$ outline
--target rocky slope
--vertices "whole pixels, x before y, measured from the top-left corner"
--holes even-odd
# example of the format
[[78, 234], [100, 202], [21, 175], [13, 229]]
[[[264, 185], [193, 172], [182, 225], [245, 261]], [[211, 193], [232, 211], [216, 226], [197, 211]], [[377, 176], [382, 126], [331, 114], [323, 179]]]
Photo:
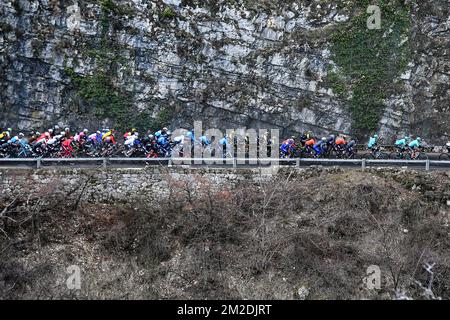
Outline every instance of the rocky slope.
[[[45, 170], [30, 173], [30, 180], [24, 173], [0, 191], [0, 299], [156, 299], [392, 299], [406, 297], [418, 299], [430, 299], [418, 283], [427, 286], [431, 278], [421, 265], [433, 264], [434, 279], [430, 287], [435, 298], [450, 299], [450, 253], [449, 249], [450, 189], [449, 173], [438, 172], [428, 173], [392, 169], [357, 171], [334, 169], [280, 170], [277, 175], [263, 177], [257, 170], [223, 170], [222, 175], [200, 169], [174, 170], [153, 186], [142, 186], [138, 176], [154, 180], [158, 175], [141, 169], [125, 174], [123, 170], [110, 170], [106, 173], [99, 170]], [[370, 265], [380, 266], [381, 286], [379, 290], [369, 290], [363, 280]], [[78, 290], [70, 285], [71, 265], [80, 269], [80, 286]], [[92, 196], [92, 191], [111, 181], [118, 181], [117, 186], [130, 185], [110, 192], [105, 189]], [[19, 175], [16, 171], [2, 170], [3, 180]], [[86, 179], [87, 183], [72, 185], [67, 176], [73, 176], [74, 180]], [[165, 185], [164, 191], [154, 192], [154, 198], [147, 189]], [[233, 183], [223, 177], [227, 175], [240, 177]], [[34, 183], [40, 177], [50, 183]]]
[[120, 126], [156, 126], [168, 122], [175, 126], [192, 126], [193, 120], [204, 120], [204, 127], [232, 128], [243, 127], [281, 128], [284, 135], [310, 129], [320, 134], [331, 131], [355, 133], [361, 136], [376, 129], [389, 138], [404, 131], [419, 134], [431, 142], [443, 142], [449, 133], [450, 19], [448, 2], [444, 0], [388, 0], [372, 1], [382, 6], [382, 30], [365, 31], [366, 8], [370, 1], [362, 0], [333, 1], [323, 0], [279, 1], [233, 0], [165, 0], [157, 1], [135, 0], [39, 0], [33, 1], [8, 0], [0, 2], [0, 124], [22, 128], [37, 127], [55, 122], [65, 125], [96, 127], [100, 124]]

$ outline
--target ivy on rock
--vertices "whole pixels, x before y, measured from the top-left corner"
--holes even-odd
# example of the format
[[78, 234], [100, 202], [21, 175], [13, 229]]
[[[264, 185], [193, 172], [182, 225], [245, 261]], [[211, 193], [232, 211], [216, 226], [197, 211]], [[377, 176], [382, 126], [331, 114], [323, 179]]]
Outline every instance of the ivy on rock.
[[[385, 107], [383, 101], [390, 94], [393, 82], [397, 76], [404, 71], [410, 59], [409, 33], [410, 29], [410, 9], [408, 4], [401, 0], [358, 0], [354, 3], [355, 13], [351, 19], [337, 28], [332, 37], [332, 44], [331, 49], [337, 69], [329, 71], [328, 79], [334, 92], [348, 103], [348, 107], [353, 121], [353, 128], [356, 135], [361, 136], [377, 129]], [[366, 11], [369, 5], [378, 5], [381, 10], [381, 29], [370, 30], [367, 26], [367, 20], [370, 15]]]

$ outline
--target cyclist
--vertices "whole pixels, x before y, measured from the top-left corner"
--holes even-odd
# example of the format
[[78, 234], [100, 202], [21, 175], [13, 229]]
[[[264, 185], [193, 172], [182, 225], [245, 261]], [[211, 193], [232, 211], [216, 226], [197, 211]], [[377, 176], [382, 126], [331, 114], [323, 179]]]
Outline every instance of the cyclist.
[[71, 136], [70, 128], [68, 127], [67, 127], [63, 130], [65, 131], [60, 134], [63, 134], [66, 139], [69, 139]]
[[317, 141], [313, 146], [313, 150], [315, 151], [315, 156], [317, 157], [323, 154], [326, 149], [327, 142], [327, 138], [326, 137], [322, 137], [322, 139]]
[[169, 134], [170, 133], [167, 127], [163, 127], [163, 128], [155, 133], [155, 136], [157, 132], [158, 134], [158, 136], [162, 136], [167, 137]]
[[0, 143], [4, 143], [4, 142], [8, 141], [11, 136], [12, 128], [8, 128], [7, 130], [3, 131], [0, 130]]
[[311, 131], [306, 131], [300, 136], [299, 140], [303, 147], [304, 146], [305, 146], [307, 141], [311, 139], [313, 136]]
[[306, 140], [305, 145], [305, 153], [309, 155], [312, 154], [313, 150], [313, 146], [316, 144], [316, 140], [313, 138], [309, 138], [311, 139]]
[[19, 157], [28, 157], [32, 155], [32, 150], [30, 145], [28, 141], [28, 139], [26, 139], [23, 133], [19, 133], [18, 138], [19, 136], [18, 146], [19, 144], [20, 149], [19, 153]]
[[46, 132], [42, 134], [37, 138], [32, 146], [32, 149], [34, 153], [39, 153], [36, 151], [40, 150], [45, 147], [45, 146], [50, 138], [50, 133], [48, 132]]
[[200, 138], [200, 141], [203, 147], [205, 147], [211, 144], [211, 142], [206, 135], [202, 135]]
[[345, 148], [346, 148], [347, 155], [350, 156], [354, 155], [355, 153], [355, 151], [356, 141], [353, 139], [351, 140], [347, 143]]
[[288, 140], [284, 140], [281, 145], [280, 148], [281, 155], [284, 157], [289, 157], [290, 151], [290, 149], [291, 139], [286, 139]]
[[370, 137], [369, 141], [367, 147], [368, 145], [368, 149], [373, 150], [375, 150], [377, 147], [378, 142], [379, 138], [380, 137], [376, 134], [375, 134], [371, 137]]
[[30, 144], [30, 145], [35, 142], [40, 135], [41, 135], [40, 132], [36, 131], [37, 132], [32, 132], [30, 138], [28, 140], [28, 144]]
[[128, 149], [129, 149], [138, 144], [139, 144], [139, 142], [138, 137], [139, 139], [139, 134], [138, 132], [134, 132], [132, 135], [128, 136], [124, 143], [124, 146]]
[[338, 154], [338, 155], [342, 155], [346, 149], [346, 145], [347, 145], [345, 138], [343, 136], [339, 136], [336, 140], [334, 144], [335, 144], [335, 149]]
[[132, 135], [136, 132], [138, 131], [134, 128], [131, 128], [133, 129], [129, 132], [126, 132], [123, 136], [124, 139], [126, 140], [128, 137]]
[[[73, 154], [74, 150], [72, 144], [73, 140], [74, 142], [74, 137], [70, 137], [66, 139], [61, 143], [61, 155], [64, 157], [73, 157]], [[64, 132], [67, 133], [67, 131]]]
[[410, 153], [411, 158], [416, 159], [418, 155], [419, 148], [422, 147], [422, 141], [420, 137], [418, 137], [412, 141], [408, 144], [408, 146]]
[[417, 138], [409, 143], [408, 146], [411, 150], [414, 150], [421, 147], [421, 139], [422, 138], [418, 137]]
[[222, 147], [222, 150], [223, 158], [226, 158], [227, 150], [227, 138], [225, 135], [223, 138], [219, 140], [218, 144]]
[[114, 135], [114, 129], [105, 129], [103, 134], [102, 135], [102, 140], [104, 143], [107, 139], [109, 144], [110, 143], [111, 143], [115, 145], [116, 143]]
[[333, 134], [332, 134], [328, 136], [327, 141], [327, 145], [329, 146], [333, 146], [334, 142], [335, 144], [336, 136]]
[[410, 139], [409, 136], [406, 136], [402, 139], [400, 139], [395, 142], [396, 149], [397, 148], [401, 150], [399, 151], [404, 151], [406, 148], [408, 144]]

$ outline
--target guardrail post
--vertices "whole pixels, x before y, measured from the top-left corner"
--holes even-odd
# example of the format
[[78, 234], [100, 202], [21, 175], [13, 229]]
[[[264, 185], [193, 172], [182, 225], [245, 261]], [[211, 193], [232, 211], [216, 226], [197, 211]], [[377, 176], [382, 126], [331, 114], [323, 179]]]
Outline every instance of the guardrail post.
[[172, 158], [169, 158], [168, 161], [168, 167], [172, 167]]
[[235, 158], [233, 158], [233, 168], [236, 168], [237, 166], [237, 159]]
[[426, 161], [425, 170], [428, 171], [430, 170], [430, 161], [428, 158]]
[[296, 161], [296, 166], [299, 167], [300, 167], [300, 158], [297, 158]]
[[37, 169], [40, 169], [41, 167], [41, 159], [39, 158], [37, 158], [37, 163], [36, 161], [37, 167]]
[[102, 164], [103, 168], [106, 168], [107, 166], [107, 159], [105, 158], [103, 158]]
[[362, 159], [361, 166], [362, 166], [362, 170], [365, 170], [366, 168], [366, 159]]

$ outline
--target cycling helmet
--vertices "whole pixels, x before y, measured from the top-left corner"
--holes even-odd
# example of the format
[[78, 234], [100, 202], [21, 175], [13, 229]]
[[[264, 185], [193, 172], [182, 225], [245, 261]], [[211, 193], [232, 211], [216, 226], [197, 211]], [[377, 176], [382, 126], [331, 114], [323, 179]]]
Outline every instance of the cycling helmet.
[[160, 132], [156, 132], [155, 134], [155, 138], [156, 136], [157, 138], [161, 136], [161, 133]]
[[7, 131], [11, 132], [12, 130], [12, 128], [8, 128]]
[[377, 138], [378, 138], [378, 135], [376, 134], [372, 137]]
[[84, 131], [83, 133], [82, 131], [79, 135], [80, 137], [84, 137], [85, 135]]
[[50, 137], [50, 133], [48, 132], [46, 132], [45, 135], [45, 137], [48, 137], [46, 138]]
[[162, 131], [166, 131], [167, 133], [168, 129], [167, 127], [163, 127]]
[[88, 129], [84, 129], [83, 131], [86, 135], [88, 133]]
[[67, 126], [64, 130], [65, 132], [69, 132], [70, 130]]
[[155, 137], [151, 134], [147, 136], [151, 139], [152, 139]]
[[101, 134], [101, 132], [99, 131], [95, 132], [98, 134]]
[[53, 129], [49, 129], [48, 132], [50, 134], [54, 133], [53, 132]]
[[421, 138], [419, 137], [418, 136], [416, 140], [418, 141], [421, 141]]
[[323, 141], [327, 141], [328, 140], [324, 137], [323, 136], [321, 140]]
[[18, 134], [19, 138], [23, 138], [24, 136], [24, 134], [22, 133], [20, 133]]
[[138, 137], [140, 135], [138, 134], [140, 133], [136, 132], [135, 131], [134, 136]]
[[172, 133], [169, 129], [169, 131], [167, 131], [167, 135], [170, 135], [168, 136], [172, 135]]
[[58, 130], [60, 128], [59, 125], [55, 125], [54, 128], [56, 130]]
[[132, 128], [131, 132], [133, 133], [137, 131], [137, 129], [136, 128]]
[[36, 136], [40, 136], [40, 132], [36, 131], [35, 134]]

